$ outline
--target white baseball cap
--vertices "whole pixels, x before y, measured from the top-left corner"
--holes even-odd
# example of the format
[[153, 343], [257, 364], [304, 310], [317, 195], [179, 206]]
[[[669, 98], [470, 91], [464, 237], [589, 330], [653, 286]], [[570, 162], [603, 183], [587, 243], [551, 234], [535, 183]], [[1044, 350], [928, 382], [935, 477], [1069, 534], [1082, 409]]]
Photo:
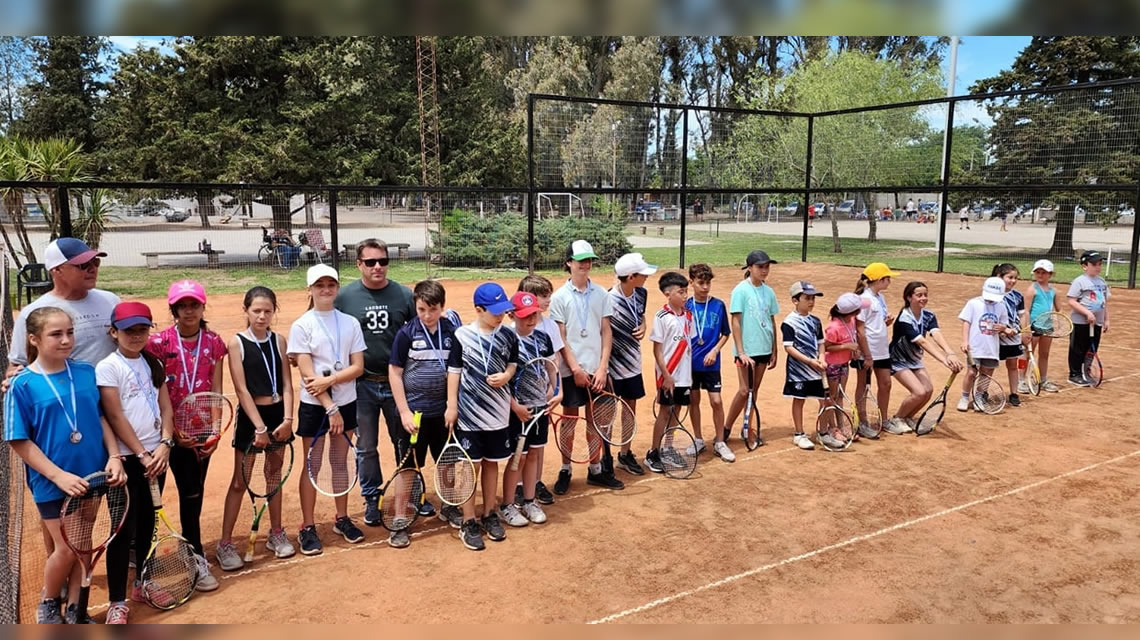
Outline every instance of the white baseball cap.
[[997, 302], [1002, 300], [1005, 295], [1005, 283], [1003, 279], [999, 277], [990, 277], [985, 280], [982, 291], [982, 296], [984, 300], [991, 302]]
[[1032, 271], [1040, 269], [1050, 273], [1054, 273], [1055, 271], [1053, 263], [1049, 260], [1045, 259], [1040, 259], [1034, 263]]
[[851, 292], [847, 292], [839, 296], [836, 303], [836, 306], [841, 314], [846, 314], [855, 312], [870, 306], [870, 300]]
[[306, 278], [307, 286], [311, 286], [323, 277], [329, 277], [339, 283], [339, 273], [329, 265], [321, 264], [312, 266], [308, 269]]
[[571, 246], [571, 258], [575, 261], [583, 261], [587, 259], [599, 259], [591, 244], [585, 240], [575, 240]]
[[657, 266], [648, 264], [641, 253], [629, 253], [621, 256], [617, 261], [615, 265], [615, 271], [617, 276], [622, 277], [638, 274], [647, 276], [652, 275], [658, 270]]

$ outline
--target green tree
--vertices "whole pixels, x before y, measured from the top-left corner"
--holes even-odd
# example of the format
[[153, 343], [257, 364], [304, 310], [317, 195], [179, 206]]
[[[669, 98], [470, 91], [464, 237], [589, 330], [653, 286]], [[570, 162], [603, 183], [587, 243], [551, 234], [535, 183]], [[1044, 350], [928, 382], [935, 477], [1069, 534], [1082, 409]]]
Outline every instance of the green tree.
[[31, 79], [32, 67], [26, 38], [13, 36], [0, 36], [0, 133], [10, 131], [15, 121], [23, 116], [23, 102], [22, 89]]
[[[1140, 95], [1134, 85], [1098, 90], [1040, 93], [988, 101], [986, 107], [994, 122], [987, 135], [993, 159], [984, 172], [984, 182], [1013, 186], [1031, 183], [1056, 184], [1060, 189], [1053, 195], [1066, 204], [1057, 210], [1055, 233], [1048, 254], [1057, 257], [1072, 256], [1076, 192], [1063, 192], [1064, 185], [1077, 184], [1135, 182], [1140, 172], [1140, 145], [1135, 134], [1139, 129]], [[1140, 76], [1140, 36], [1104, 37], [1052, 36], [1034, 37], [1009, 69], [973, 84], [971, 92], [1027, 90]]]
[[105, 84], [102, 78], [105, 72], [103, 58], [109, 47], [106, 38], [89, 36], [51, 36], [30, 39], [30, 46], [35, 55], [36, 77], [23, 89], [24, 113], [14, 130], [22, 135], [36, 140], [54, 137], [71, 139], [86, 149], [98, 148], [95, 132], [95, 116]]

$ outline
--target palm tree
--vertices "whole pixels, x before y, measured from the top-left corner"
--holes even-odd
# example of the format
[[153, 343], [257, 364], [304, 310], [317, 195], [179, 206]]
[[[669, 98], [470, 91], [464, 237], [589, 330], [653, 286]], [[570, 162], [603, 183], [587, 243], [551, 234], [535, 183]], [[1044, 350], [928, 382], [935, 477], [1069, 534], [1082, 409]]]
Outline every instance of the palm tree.
[[[29, 240], [25, 222], [25, 209], [23, 199], [23, 189], [6, 187], [0, 189], [0, 198], [11, 222], [20, 245], [18, 250], [12, 243], [6, 227], [0, 222], [0, 231], [17, 267], [22, 267], [21, 255], [28, 262], [33, 263], [37, 261], [34, 246]], [[27, 159], [31, 154], [31, 144], [24, 138], [15, 136], [0, 139], [0, 180], [9, 181], [22, 181], [30, 179]]]
[[[82, 144], [71, 139], [49, 138], [33, 144], [33, 152], [28, 162], [30, 177], [36, 180], [66, 182], [78, 182], [88, 180], [87, 170], [91, 159], [83, 153]], [[49, 192], [50, 210], [40, 199], [40, 194], [36, 193], [36, 198], [41, 207], [49, 227], [50, 239], [54, 240], [58, 237], [59, 227], [58, 213], [61, 209], [58, 189], [53, 189]]]

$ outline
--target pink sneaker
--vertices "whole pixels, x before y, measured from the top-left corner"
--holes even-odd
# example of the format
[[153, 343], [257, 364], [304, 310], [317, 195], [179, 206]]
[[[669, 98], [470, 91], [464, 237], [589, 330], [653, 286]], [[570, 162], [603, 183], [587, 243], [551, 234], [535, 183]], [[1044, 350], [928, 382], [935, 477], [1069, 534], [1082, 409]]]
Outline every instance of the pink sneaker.
[[117, 602], [110, 605], [107, 612], [105, 624], [128, 624], [128, 620], [129, 608], [126, 602]]

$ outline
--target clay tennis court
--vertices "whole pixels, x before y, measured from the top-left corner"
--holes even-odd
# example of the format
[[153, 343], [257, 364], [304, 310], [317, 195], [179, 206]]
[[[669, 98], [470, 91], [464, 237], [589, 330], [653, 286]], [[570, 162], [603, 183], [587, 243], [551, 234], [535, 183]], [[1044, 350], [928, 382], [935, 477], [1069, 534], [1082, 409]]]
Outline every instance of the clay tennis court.
[[[767, 445], [749, 454], [734, 435], [735, 465], [704, 454], [695, 476], [683, 481], [650, 474], [639, 479], [618, 471], [628, 488], [619, 492], [586, 488], [584, 468], [576, 467], [571, 492], [547, 508], [548, 524], [508, 530], [507, 539], [477, 554], [463, 548], [454, 531], [436, 518], [417, 520], [409, 549], [389, 549], [384, 529], [365, 527], [366, 542], [350, 546], [331, 531], [332, 499], [318, 497], [317, 520], [326, 551], [321, 556], [274, 560], [264, 547], [265, 523], [256, 561], [240, 572], [225, 574], [214, 567], [222, 587], [166, 614], [133, 602], [131, 622], [848, 622], [1140, 622], [1140, 498], [1134, 488], [1140, 484], [1140, 371], [1132, 364], [1140, 355], [1140, 293], [1117, 289], [1111, 301], [1111, 328], [1101, 348], [1107, 379], [1099, 390], [1062, 385], [1063, 393], [1031, 398], [995, 417], [954, 411], [955, 394], [943, 425], [930, 437], [886, 435], [876, 442], [861, 441], [842, 453], [798, 451], [791, 443], [790, 401], [781, 397], [784, 358], [765, 380], [758, 398]], [[906, 282], [917, 278], [931, 287], [931, 304], [954, 347], [961, 341], [957, 314], [966, 299], [979, 294], [982, 278], [926, 273], [903, 273], [885, 294], [895, 314]], [[810, 279], [825, 294], [814, 313], [824, 319], [837, 294], [852, 289], [860, 272], [853, 268], [797, 263], [774, 265], [770, 281], [786, 314], [788, 285], [795, 279]], [[223, 445], [212, 461], [202, 529], [211, 563], [233, 461], [231, 448]], [[244, 327], [239, 295], [212, 297], [207, 314], [213, 329], [227, 338]], [[300, 519], [295, 482], [305, 473], [299, 460], [286, 487], [284, 514], [287, 532], [294, 539]], [[281, 293], [277, 330], [283, 332], [306, 308], [305, 292]], [[471, 321], [474, 283], [445, 281], [449, 304]], [[712, 293], [726, 301], [742, 272], [718, 268]], [[651, 410], [642, 403], [635, 449], [640, 459], [648, 447]], [[1054, 347], [1051, 378], [1063, 381], [1066, 340]], [[557, 449], [550, 443], [543, 478], [552, 487], [559, 468]], [[245, 499], [234, 539], [248, 535], [251, 508]], [[106, 603], [102, 565], [98, 567], [91, 602]], [[726, 401], [737, 387], [730, 357], [724, 365]], [[390, 444], [381, 437], [382, 467], [386, 475], [394, 466]], [[36, 597], [40, 576], [25, 574], [25, 597]], [[948, 372], [928, 358], [937, 393]], [[24, 552], [39, 553], [36, 527], [29, 526]], [[664, 300], [650, 278], [650, 318]], [[176, 490], [168, 482], [166, 510], [177, 519]], [[362, 503], [354, 490], [349, 512], [361, 523]], [[164, 301], [148, 300], [157, 317], [167, 318]], [[644, 347], [645, 369], [652, 370], [650, 348]], [[892, 408], [904, 391], [895, 384]], [[608, 272], [594, 281], [610, 287]], [[105, 603], [92, 610], [101, 620]]]

